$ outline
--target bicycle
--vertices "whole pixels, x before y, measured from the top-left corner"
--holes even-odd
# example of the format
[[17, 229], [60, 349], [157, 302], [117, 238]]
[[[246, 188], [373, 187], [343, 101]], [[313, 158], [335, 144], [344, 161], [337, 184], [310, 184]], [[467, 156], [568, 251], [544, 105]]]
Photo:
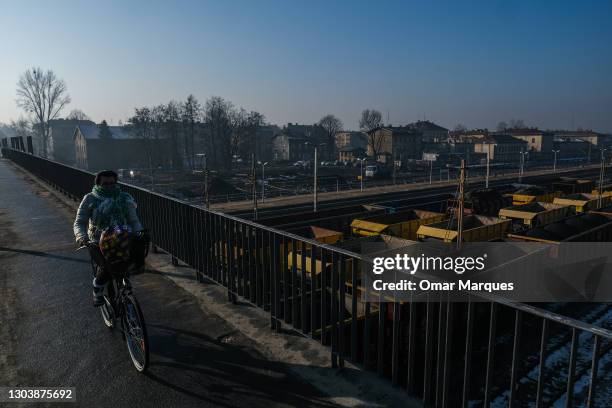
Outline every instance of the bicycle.
[[121, 268], [111, 267], [107, 264], [96, 243], [90, 242], [78, 248], [80, 250], [85, 248], [89, 250], [93, 276], [95, 277], [99, 268], [108, 267], [111, 278], [104, 288], [104, 304], [99, 307], [105, 325], [110, 329], [115, 328], [117, 321], [121, 322], [121, 330], [123, 338], [126, 342], [131, 360], [137, 371], [144, 372], [149, 366], [149, 344], [146, 326], [142, 311], [136, 298], [132, 291], [129, 275], [133, 267], [133, 262]]

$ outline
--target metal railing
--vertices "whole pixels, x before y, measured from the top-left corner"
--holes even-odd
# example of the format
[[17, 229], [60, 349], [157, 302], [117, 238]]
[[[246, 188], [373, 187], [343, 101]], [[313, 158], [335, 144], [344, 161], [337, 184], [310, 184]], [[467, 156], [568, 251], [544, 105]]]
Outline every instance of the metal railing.
[[[196, 207], [145, 189], [125, 184], [121, 187], [135, 198], [143, 224], [149, 228], [155, 245], [195, 269], [198, 281], [211, 280], [227, 289], [228, 300], [234, 302], [240, 298], [270, 313], [270, 329], [280, 330], [282, 323], [330, 348], [332, 367], [343, 367], [345, 359], [385, 377], [421, 399], [426, 406], [457, 406], [503, 404], [510, 406], [535, 402], [535, 407], [565, 402], [565, 406], [605, 407], [612, 395], [610, 380], [598, 380], [601, 374], [609, 376], [612, 369], [612, 332], [596, 326], [601, 320], [612, 316], [612, 305], [595, 305], [586, 323], [529, 305], [493, 298], [488, 302], [452, 303], [441, 301], [423, 303], [367, 302], [362, 300], [360, 262], [364, 260], [361, 255], [225, 214]], [[76, 201], [91, 190], [93, 174], [15, 150], [5, 148], [2, 155]]]

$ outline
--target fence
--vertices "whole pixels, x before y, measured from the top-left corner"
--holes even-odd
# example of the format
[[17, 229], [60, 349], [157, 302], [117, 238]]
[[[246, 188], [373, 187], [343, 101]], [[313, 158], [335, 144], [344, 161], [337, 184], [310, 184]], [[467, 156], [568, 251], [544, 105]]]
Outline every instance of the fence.
[[[230, 302], [240, 298], [270, 313], [270, 329], [280, 330], [282, 323], [330, 348], [332, 367], [343, 366], [345, 359], [385, 377], [421, 399], [426, 406], [521, 405], [541, 406], [565, 402], [565, 406], [607, 406], [612, 397], [610, 374], [612, 370], [612, 331], [528, 305], [514, 303], [496, 298], [489, 302], [450, 303], [446, 302], [411, 303], [388, 302], [378, 303], [363, 302], [361, 296], [360, 255], [235, 217], [193, 206], [144, 189], [124, 184], [123, 189], [133, 195], [138, 203], [141, 219], [150, 230], [154, 244], [195, 269], [198, 281], [209, 279], [226, 288]], [[93, 174], [15, 150], [2, 148], [4, 156], [73, 199], [78, 200], [91, 189]], [[595, 323], [612, 315], [612, 305], [599, 304], [588, 310]]]

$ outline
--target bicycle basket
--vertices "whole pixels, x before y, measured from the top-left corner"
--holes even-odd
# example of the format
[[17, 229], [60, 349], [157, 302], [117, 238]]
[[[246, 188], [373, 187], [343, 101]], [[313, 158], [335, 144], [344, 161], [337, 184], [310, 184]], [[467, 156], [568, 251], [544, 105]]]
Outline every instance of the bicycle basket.
[[112, 264], [117, 264], [128, 263], [130, 260], [130, 229], [117, 227], [118, 228], [111, 228], [107, 229], [101, 234], [100, 243], [100, 249], [107, 263]]

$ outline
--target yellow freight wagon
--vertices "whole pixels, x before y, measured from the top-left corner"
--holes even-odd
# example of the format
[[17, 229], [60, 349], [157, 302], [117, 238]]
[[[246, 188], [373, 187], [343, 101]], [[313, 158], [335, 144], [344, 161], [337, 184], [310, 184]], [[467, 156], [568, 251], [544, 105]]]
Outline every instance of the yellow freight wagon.
[[534, 202], [542, 202], [551, 203], [555, 198], [560, 196], [562, 192], [556, 191], [552, 192], [548, 192], [538, 188], [526, 188], [517, 191], [511, 194], [512, 200], [512, 205], [521, 205], [528, 204]]
[[[603, 197], [607, 197], [612, 196], [612, 191], [608, 190], [607, 192], [604, 188], [604, 190], [602, 194]], [[591, 192], [592, 195], [597, 195], [599, 194], [599, 190], [597, 189], [593, 189]]]
[[304, 227], [295, 228], [287, 230], [287, 232], [306, 238], [313, 239], [319, 242], [327, 244], [334, 244], [343, 239], [343, 233], [338, 231], [316, 226], [308, 226]]
[[370, 236], [375, 236], [383, 234], [406, 239], [415, 240], [418, 228], [422, 225], [440, 222], [447, 218], [445, 214], [421, 210], [409, 210], [395, 213], [363, 218], [354, 220], [351, 224], [352, 235], [365, 237]]
[[504, 208], [499, 211], [499, 218], [517, 221], [523, 225], [530, 228], [555, 222], [573, 214], [573, 209], [571, 206], [542, 202], [534, 202], [528, 204], [513, 206]]
[[[483, 242], [503, 239], [509, 228], [511, 221], [493, 217], [477, 215], [468, 215], [463, 218], [463, 226], [462, 241], [467, 242]], [[455, 218], [452, 223], [446, 221], [427, 225], [421, 225], [417, 232], [417, 237], [420, 239], [432, 238], [441, 240], [445, 242], [456, 242], [458, 233], [457, 228], [458, 223]]]
[[553, 243], [574, 241], [581, 242], [608, 242], [612, 241], [612, 214], [599, 213], [595, 212], [584, 212], [544, 226], [540, 226], [521, 233], [508, 234], [509, 241], [520, 241], [546, 243]]
[[[287, 231], [293, 234], [316, 240], [318, 242], [331, 245], [340, 242], [343, 238], [343, 234], [340, 232], [316, 226], [309, 226], [293, 229]], [[311, 261], [311, 256], [313, 245], [308, 243], [304, 244], [302, 241], [297, 241], [295, 251], [295, 263], [297, 271], [301, 272], [303, 270], [302, 261], [302, 252], [305, 251], [305, 270], [310, 276], [319, 274], [323, 268], [323, 264], [320, 259], [316, 259], [319, 255], [318, 252], [315, 256], [315, 262], [314, 266]], [[287, 269], [293, 268], [294, 249], [292, 240], [288, 240], [285, 244], [286, 248]], [[330, 263], [325, 260], [325, 267], [329, 267]], [[281, 247], [281, 254], [285, 251]]]
[[[579, 213], [584, 212], [588, 210], [593, 210], [599, 208], [599, 195], [595, 195], [583, 193], [584, 194], [574, 194], [562, 197], [558, 197], [553, 200], [554, 204], [566, 205], [574, 207], [576, 212]], [[601, 207], [609, 205], [611, 201], [611, 196], [601, 196]]]
[[552, 186], [553, 191], [558, 191], [562, 194], [568, 194], [587, 193], [592, 190], [593, 186], [593, 181], [588, 179], [579, 179], [563, 177], [562, 176], [561, 180], [553, 183]]

